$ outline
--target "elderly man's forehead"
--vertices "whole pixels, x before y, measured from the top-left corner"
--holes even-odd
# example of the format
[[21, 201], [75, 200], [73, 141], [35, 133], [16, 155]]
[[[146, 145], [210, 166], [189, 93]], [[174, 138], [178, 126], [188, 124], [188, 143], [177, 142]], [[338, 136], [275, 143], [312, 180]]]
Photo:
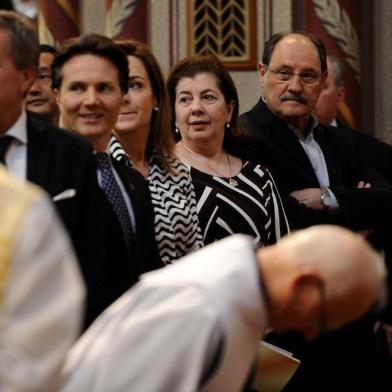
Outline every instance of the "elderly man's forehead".
[[285, 55], [288, 56], [294, 56], [299, 58], [306, 63], [307, 60], [311, 61], [316, 60], [321, 67], [320, 58], [318, 50], [315, 44], [312, 40], [305, 36], [298, 34], [289, 34], [281, 39], [276, 45], [272, 53], [271, 57], [271, 61], [273, 61], [274, 57]]

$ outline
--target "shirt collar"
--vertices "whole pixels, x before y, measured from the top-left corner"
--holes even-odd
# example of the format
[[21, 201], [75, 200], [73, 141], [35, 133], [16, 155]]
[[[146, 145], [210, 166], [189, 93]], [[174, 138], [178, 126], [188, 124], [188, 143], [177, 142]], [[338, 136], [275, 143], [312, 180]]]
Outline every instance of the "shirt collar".
[[315, 116], [311, 115], [309, 118], [306, 130], [307, 130], [305, 138], [302, 133], [299, 129], [295, 127], [290, 124], [287, 124], [290, 129], [294, 132], [298, 139], [306, 141], [306, 140], [310, 141], [314, 138], [313, 133], [314, 129], [318, 126], [319, 122]]
[[22, 110], [22, 111], [19, 117], [15, 123], [6, 131], [6, 134], [12, 136], [22, 144], [27, 144], [27, 115], [25, 110]]

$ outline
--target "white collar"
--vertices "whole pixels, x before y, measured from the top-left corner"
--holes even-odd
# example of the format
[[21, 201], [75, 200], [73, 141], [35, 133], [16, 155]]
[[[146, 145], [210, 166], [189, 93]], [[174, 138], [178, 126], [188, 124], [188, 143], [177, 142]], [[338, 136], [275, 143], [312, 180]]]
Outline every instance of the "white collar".
[[23, 109], [19, 117], [15, 123], [4, 133], [11, 136], [12, 136], [21, 143], [23, 144], [27, 144], [27, 115], [25, 110]]

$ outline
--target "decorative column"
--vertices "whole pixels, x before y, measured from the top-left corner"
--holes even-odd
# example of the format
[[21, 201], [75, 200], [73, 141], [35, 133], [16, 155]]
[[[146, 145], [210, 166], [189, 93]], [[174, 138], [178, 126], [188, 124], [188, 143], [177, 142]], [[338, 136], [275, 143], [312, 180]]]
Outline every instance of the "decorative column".
[[147, 43], [148, 36], [147, 31], [148, 22], [147, 17], [147, 0], [106, 0], [105, 31], [106, 35], [114, 39], [125, 38], [132, 38]]
[[68, 38], [78, 36], [79, 34], [79, 0], [39, 0], [39, 10], [38, 25], [40, 42], [53, 45], [58, 45]]

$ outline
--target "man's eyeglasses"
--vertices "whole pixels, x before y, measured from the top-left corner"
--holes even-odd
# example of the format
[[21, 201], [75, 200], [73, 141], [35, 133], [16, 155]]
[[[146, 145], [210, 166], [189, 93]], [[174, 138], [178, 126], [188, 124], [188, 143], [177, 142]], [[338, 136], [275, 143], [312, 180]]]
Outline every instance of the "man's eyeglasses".
[[264, 64], [265, 69], [273, 74], [279, 82], [287, 82], [291, 80], [295, 75], [298, 75], [299, 79], [307, 85], [313, 85], [318, 83], [321, 77], [325, 73], [318, 73], [314, 71], [307, 71], [295, 72], [289, 69], [285, 69], [273, 70], [268, 66]]

